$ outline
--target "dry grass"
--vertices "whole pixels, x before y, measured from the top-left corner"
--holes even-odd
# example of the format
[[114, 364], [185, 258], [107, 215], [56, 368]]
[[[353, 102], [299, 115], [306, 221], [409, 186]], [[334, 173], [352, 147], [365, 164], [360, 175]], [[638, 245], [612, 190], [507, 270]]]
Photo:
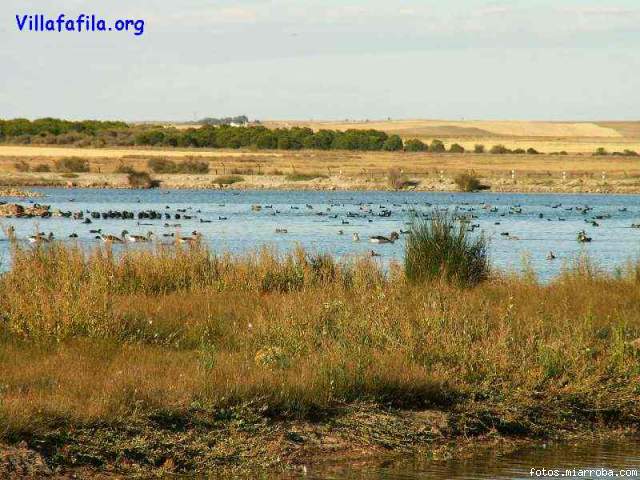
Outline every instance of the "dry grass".
[[473, 289], [461, 289], [436, 281], [426, 284], [408, 283], [397, 265], [385, 274], [373, 261], [362, 259], [348, 265], [298, 250], [282, 257], [267, 251], [241, 258], [217, 257], [200, 248], [184, 249], [159, 248], [154, 252], [127, 252], [116, 257], [104, 249], [87, 254], [77, 249], [55, 245], [49, 248], [17, 251], [12, 271], [0, 278], [0, 438], [41, 434], [56, 425], [77, 426], [99, 422], [116, 423], [162, 411], [183, 413], [197, 405], [215, 409], [252, 402], [272, 413], [305, 416], [359, 400], [405, 407], [440, 407], [474, 399], [488, 399], [506, 407], [516, 400], [555, 397], [580, 399], [566, 414], [577, 415], [604, 410], [638, 414], [640, 357], [636, 338], [640, 337], [640, 292], [635, 274], [613, 279], [585, 263], [546, 286], [529, 279], [497, 276]]

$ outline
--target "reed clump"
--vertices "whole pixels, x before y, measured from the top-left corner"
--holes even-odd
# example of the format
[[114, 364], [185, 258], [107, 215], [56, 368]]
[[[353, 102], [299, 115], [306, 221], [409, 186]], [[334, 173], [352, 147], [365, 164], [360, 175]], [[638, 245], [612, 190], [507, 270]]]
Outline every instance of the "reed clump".
[[450, 214], [444, 213], [434, 213], [429, 220], [418, 218], [414, 219], [407, 242], [405, 258], [405, 270], [407, 279], [413, 282], [432, 281], [442, 279], [464, 287], [475, 286], [489, 277], [490, 268], [487, 250], [487, 242], [483, 234], [477, 235], [468, 232], [468, 222], [461, 220]]

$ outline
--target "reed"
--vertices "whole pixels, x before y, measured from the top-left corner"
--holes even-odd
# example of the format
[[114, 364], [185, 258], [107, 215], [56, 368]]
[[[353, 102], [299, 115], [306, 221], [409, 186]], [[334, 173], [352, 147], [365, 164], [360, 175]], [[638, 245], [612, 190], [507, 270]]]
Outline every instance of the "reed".
[[405, 258], [405, 270], [407, 278], [414, 282], [420, 282], [442, 279], [455, 283], [460, 286], [473, 286], [488, 278], [489, 274], [489, 264], [486, 240], [482, 234], [474, 237], [468, 233], [468, 222], [460, 220], [450, 214], [442, 213], [434, 213], [429, 221], [419, 218], [414, 219], [407, 242]]

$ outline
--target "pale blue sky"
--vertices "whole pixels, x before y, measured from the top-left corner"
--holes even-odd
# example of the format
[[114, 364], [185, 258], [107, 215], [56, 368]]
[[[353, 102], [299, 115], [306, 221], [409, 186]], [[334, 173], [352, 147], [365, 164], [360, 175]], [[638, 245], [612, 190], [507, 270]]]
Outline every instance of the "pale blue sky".
[[[122, 118], [129, 120], [189, 120], [195, 117], [246, 114], [253, 118], [286, 118], [309, 119], [378, 118], [595, 119], [640, 119], [640, 54], [640, 3], [636, 0], [522, 0], [518, 1], [454, 0], [355, 1], [320, 0], [0, 0], [0, 117]], [[138, 37], [125, 33], [41, 33], [17, 31], [15, 15], [29, 13], [78, 15], [95, 13], [108, 19], [141, 18], [146, 21], [145, 34]]]

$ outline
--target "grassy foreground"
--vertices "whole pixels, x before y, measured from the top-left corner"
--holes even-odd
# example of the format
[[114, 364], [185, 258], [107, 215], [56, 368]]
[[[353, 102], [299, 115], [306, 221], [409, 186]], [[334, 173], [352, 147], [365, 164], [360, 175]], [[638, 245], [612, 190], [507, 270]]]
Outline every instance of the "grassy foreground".
[[47, 463], [26, 471], [84, 469], [88, 472], [144, 473], [228, 471], [242, 469], [280, 469], [331, 457], [418, 451], [441, 456], [476, 441], [498, 443], [614, 428], [636, 428], [640, 413], [640, 283], [635, 273], [608, 277], [584, 262], [545, 286], [529, 276], [514, 277], [495, 274], [474, 288], [460, 288], [439, 280], [409, 281], [398, 265], [385, 272], [370, 258], [339, 264], [330, 257], [297, 251], [282, 256], [266, 250], [245, 257], [216, 256], [200, 247], [129, 251], [115, 257], [107, 248], [88, 252], [54, 243], [46, 248], [16, 249], [11, 270], [0, 278], [0, 445], [37, 452]]

